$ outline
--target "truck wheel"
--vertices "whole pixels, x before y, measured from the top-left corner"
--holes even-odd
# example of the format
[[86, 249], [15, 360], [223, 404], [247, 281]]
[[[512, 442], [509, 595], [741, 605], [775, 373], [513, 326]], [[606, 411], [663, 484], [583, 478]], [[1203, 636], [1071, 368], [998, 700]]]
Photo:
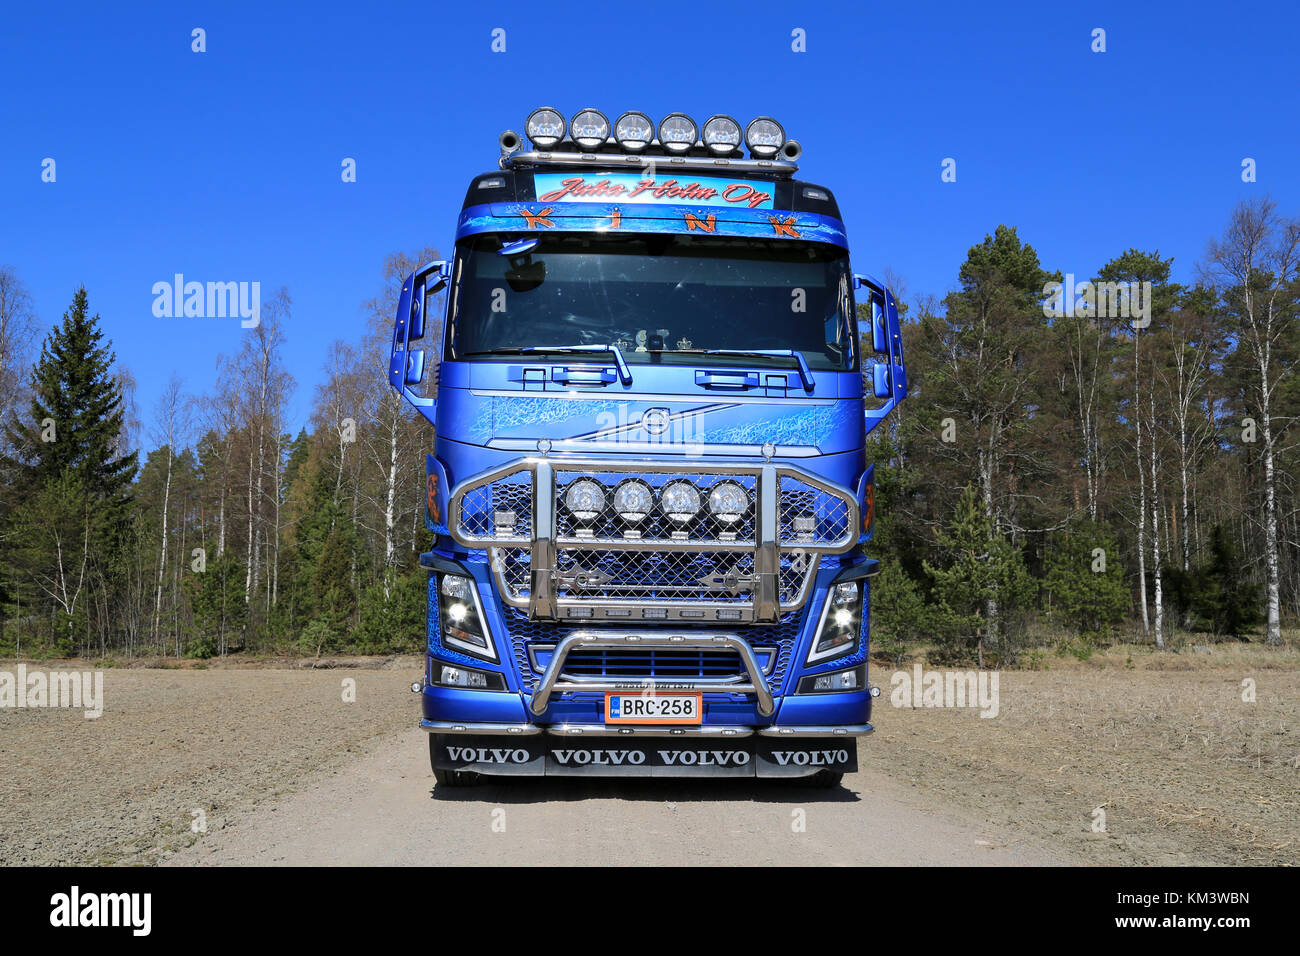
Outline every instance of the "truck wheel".
[[827, 770], [820, 770], [814, 774], [797, 779], [800, 785], [807, 788], [827, 789], [840, 786], [844, 773]]
[[479, 784], [482, 780], [482, 775], [474, 771], [466, 771], [441, 769], [436, 766], [436, 755], [438, 743], [442, 738], [437, 735], [430, 734], [428, 738], [430, 762], [437, 786], [450, 788], [472, 786]]

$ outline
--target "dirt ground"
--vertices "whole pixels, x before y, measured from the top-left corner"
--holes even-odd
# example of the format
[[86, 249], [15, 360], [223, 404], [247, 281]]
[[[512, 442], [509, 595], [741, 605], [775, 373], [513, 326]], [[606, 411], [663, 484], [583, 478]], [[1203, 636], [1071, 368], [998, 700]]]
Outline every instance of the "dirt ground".
[[[876, 665], [871, 679], [882, 687], [874, 719], [878, 732], [860, 743], [861, 783], [836, 811], [869, 817], [872, 781], [901, 808], [891, 818], [948, 842], [967, 839], [967, 832], [945, 821], [961, 821], [1029, 849], [1008, 862], [1075, 862], [1097, 864], [1295, 864], [1300, 856], [1300, 671], [1291, 652], [1216, 647], [1198, 654], [1113, 653], [1085, 663], [1052, 658], [1048, 670], [1001, 672], [999, 716], [984, 720], [974, 710], [897, 708], [890, 705], [892, 667]], [[91, 721], [70, 710], [0, 709], [0, 861], [7, 865], [158, 862], [199, 841], [175, 860], [200, 862], [204, 841], [215, 845], [226, 828], [260, 820], [262, 839], [276, 839], [275, 814], [295, 792], [328, 793], [351, 784], [350, 770], [400, 744], [405, 771], [382, 792], [400, 791], [412, 814], [435, 815], [454, 806], [429, 801], [432, 779], [411, 734], [418, 704], [408, 688], [421, 663], [415, 657], [304, 667], [298, 662], [240, 662], [203, 669], [112, 668], [105, 671], [103, 716]], [[635, 808], [609, 781], [547, 781], [544, 787], [587, 787], [610, 802], [601, 812], [616, 818], [625, 804], [630, 829]], [[748, 790], [693, 786], [694, 799], [719, 813], [754, 802]], [[566, 794], [538, 801], [580, 815], [587, 796]], [[347, 813], [388, 814], [354, 795]], [[85, 664], [41, 662], [28, 668], [71, 669]], [[1243, 701], [1243, 680], [1254, 680], [1255, 701]], [[945, 847], [932, 861], [966, 859]], [[343, 700], [347, 679], [355, 680], [355, 702]], [[206, 833], [192, 830], [200, 811]]]

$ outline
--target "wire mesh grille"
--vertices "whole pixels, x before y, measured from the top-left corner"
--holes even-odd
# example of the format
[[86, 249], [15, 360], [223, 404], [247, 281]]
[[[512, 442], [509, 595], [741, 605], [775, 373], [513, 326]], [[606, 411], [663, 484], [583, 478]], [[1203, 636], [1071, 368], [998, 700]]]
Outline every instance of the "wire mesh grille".
[[521, 470], [470, 490], [465, 493], [460, 503], [458, 519], [460, 533], [466, 537], [491, 538], [528, 539], [532, 536], [532, 471]]
[[779, 518], [780, 522], [779, 540], [783, 544], [797, 544], [806, 545], [836, 543], [850, 536], [850, 503], [839, 495], [824, 491], [794, 477], [783, 474], [780, 478]]
[[[562, 600], [614, 602], [663, 601], [694, 601], [747, 605], [752, 602], [754, 555], [751, 551], [671, 552], [565, 548], [557, 550], [557, 597]], [[507, 547], [492, 551], [492, 567], [510, 602], [525, 603], [531, 595], [531, 553], [527, 548]], [[789, 607], [801, 604], [807, 584], [818, 566], [818, 557], [795, 550], [782, 552], [779, 579], [780, 604]]]

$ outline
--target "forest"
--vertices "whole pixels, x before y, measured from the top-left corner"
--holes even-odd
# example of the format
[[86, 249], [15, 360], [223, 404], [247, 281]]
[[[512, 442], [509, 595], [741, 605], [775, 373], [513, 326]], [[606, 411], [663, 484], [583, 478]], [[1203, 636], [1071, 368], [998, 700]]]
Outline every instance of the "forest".
[[[1225, 639], [1280, 645], [1300, 610], [1300, 473], [1292, 427], [1300, 408], [1300, 387], [1291, 371], [1300, 347], [1300, 223], [1261, 198], [1226, 212], [1185, 285], [1171, 281], [1173, 261], [1156, 250], [1117, 247], [1088, 280], [1149, 289], [1141, 316], [1108, 308], [1103, 296], [1067, 309], [1050, 303], [1052, 283], [1082, 284], [1083, 275], [1041, 260], [1029, 237], [1004, 224], [974, 241], [944, 297], [909, 296], [904, 277], [888, 276], [902, 311], [910, 396], [868, 439], [867, 460], [875, 463], [875, 532], [866, 552], [883, 566], [871, 589], [872, 639], [877, 655], [1013, 667], [1049, 650], [1085, 657], [1100, 647], [1124, 643], [1164, 649]], [[387, 257], [356, 341], [332, 342], [307, 427], [292, 431], [286, 410], [297, 386], [281, 355], [294, 308], [288, 288], [263, 303], [261, 324], [243, 332], [239, 353], [217, 357], [218, 381], [210, 394], [193, 394], [174, 376], [153, 408], [137, 409], [132, 371], [116, 359], [109, 332], [114, 319], [94, 312], [93, 290], [79, 289], [58, 323], [41, 324], [19, 274], [0, 267], [0, 656], [205, 657], [232, 654], [388, 654], [421, 647], [425, 609], [423, 470], [433, 431], [387, 385], [388, 342], [400, 278], [436, 252]]]

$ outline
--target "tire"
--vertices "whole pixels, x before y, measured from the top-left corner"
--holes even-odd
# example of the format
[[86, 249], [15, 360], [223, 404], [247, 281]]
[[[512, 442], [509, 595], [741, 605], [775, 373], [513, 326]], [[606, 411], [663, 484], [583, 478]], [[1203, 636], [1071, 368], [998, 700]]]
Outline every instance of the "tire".
[[441, 739], [439, 735], [430, 734], [428, 738], [430, 763], [437, 786], [450, 788], [474, 786], [482, 783], [482, 774], [474, 771], [468, 771], [441, 769], [436, 766], [436, 760], [437, 746]]
[[830, 789], [841, 785], [844, 774], [840, 772], [825, 770], [819, 770], [814, 774], [797, 779], [799, 785], [806, 788], [819, 789]]

